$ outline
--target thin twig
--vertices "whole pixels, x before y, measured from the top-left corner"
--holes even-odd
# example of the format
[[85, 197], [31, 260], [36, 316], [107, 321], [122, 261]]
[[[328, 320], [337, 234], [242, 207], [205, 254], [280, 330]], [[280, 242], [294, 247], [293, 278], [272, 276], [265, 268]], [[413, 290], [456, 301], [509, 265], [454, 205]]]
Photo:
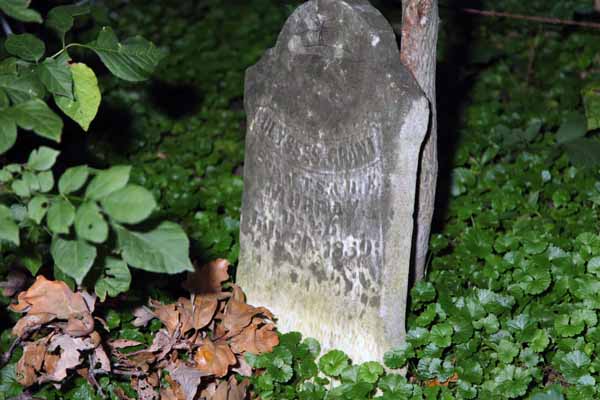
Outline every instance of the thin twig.
[[13, 30], [11, 28], [8, 22], [4, 16], [0, 16], [0, 22], [2, 26], [2, 28], [5, 34], [5, 36], [9, 36], [13, 34]]
[[577, 21], [546, 17], [526, 15], [503, 12], [481, 10], [469, 8], [463, 8], [462, 11], [471, 14], [494, 17], [502, 17], [506, 18], [538, 22], [542, 23], [575, 26], [600, 30], [600, 23], [586, 22]]

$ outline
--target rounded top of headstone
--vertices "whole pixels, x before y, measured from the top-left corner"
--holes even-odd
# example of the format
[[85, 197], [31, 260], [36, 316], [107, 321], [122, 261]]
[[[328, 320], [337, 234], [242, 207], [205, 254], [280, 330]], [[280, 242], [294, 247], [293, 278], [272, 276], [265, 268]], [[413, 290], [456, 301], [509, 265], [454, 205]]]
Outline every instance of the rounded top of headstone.
[[372, 120], [372, 113], [381, 113], [399, 99], [420, 96], [417, 84], [401, 64], [396, 38], [392, 28], [383, 15], [366, 0], [312, 0], [303, 4], [289, 17], [282, 30], [275, 45], [257, 65], [248, 70], [245, 95], [246, 109], [251, 116], [257, 107], [268, 107], [280, 118], [283, 125], [296, 127], [306, 135], [298, 141], [344, 141], [357, 132], [366, 121]]
[[276, 52], [285, 57], [287, 55], [291, 58], [313, 55], [330, 61], [341, 60], [349, 60], [363, 63], [392, 61], [397, 62], [399, 55], [393, 30], [383, 16], [367, 0], [312, 0], [299, 7], [287, 21], [280, 34], [276, 48]]

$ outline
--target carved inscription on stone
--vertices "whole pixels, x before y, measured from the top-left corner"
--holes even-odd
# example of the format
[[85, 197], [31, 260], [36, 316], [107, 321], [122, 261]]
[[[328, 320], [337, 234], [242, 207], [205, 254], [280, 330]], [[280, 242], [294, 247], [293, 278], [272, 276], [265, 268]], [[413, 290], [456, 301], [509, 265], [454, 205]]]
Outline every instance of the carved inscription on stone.
[[[268, 178], [254, 186], [251, 193], [245, 193], [253, 198], [253, 207], [245, 211], [241, 230], [258, 246], [262, 243], [273, 253], [276, 264], [283, 261], [299, 270], [309, 269], [316, 281], [330, 280], [339, 284], [340, 292], [335, 294], [359, 298], [365, 304], [377, 305], [379, 301], [378, 289], [381, 284], [382, 231], [381, 208], [382, 173], [381, 166], [381, 126], [377, 123], [367, 124], [362, 131], [342, 136], [337, 140], [320, 140], [305, 134], [296, 126], [288, 126], [280, 120], [268, 106], [261, 106], [250, 124], [246, 150], [255, 153], [254, 173]], [[296, 282], [298, 274], [292, 271], [289, 278]]]

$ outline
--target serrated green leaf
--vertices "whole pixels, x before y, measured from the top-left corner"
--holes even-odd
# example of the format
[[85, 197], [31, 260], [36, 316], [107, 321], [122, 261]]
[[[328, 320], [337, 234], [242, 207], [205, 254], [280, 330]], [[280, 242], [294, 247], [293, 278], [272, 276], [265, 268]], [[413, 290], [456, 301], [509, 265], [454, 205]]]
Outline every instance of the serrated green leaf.
[[40, 80], [51, 94], [58, 96], [63, 96], [73, 100], [73, 76], [69, 64], [57, 59], [47, 58], [39, 65], [37, 69]]
[[111, 28], [105, 27], [100, 33], [97, 40], [87, 45], [96, 52], [106, 67], [116, 76], [124, 80], [131, 81], [141, 81], [147, 79], [164, 56], [163, 52], [158, 49], [151, 43], [140, 37], [131, 38], [120, 44], [118, 39]]
[[53, 200], [47, 212], [47, 223], [48, 227], [52, 232], [65, 234], [69, 233], [69, 227], [73, 224], [75, 217], [75, 209], [73, 205], [63, 198], [58, 197]]
[[185, 271], [193, 271], [193, 267], [189, 258], [189, 241], [185, 233], [179, 225], [169, 222], [164, 222], [152, 230], [145, 232], [130, 231], [119, 225], [115, 224], [114, 227], [117, 233], [119, 248], [121, 249], [123, 258], [130, 266], [148, 271], [173, 274]]
[[339, 376], [350, 361], [347, 355], [343, 352], [339, 350], [331, 350], [325, 354], [320, 358], [318, 363], [321, 371], [328, 376], [334, 377]]
[[75, 192], [83, 187], [88, 178], [89, 174], [89, 170], [87, 166], [79, 166], [75, 167], [72, 167], [66, 170], [61, 177], [58, 184], [60, 194], [69, 194]]
[[6, 14], [10, 17], [23, 22], [27, 22], [42, 23], [42, 18], [40, 14], [36, 11], [28, 8], [29, 6], [30, 0], [0, 0], [0, 9]]
[[498, 360], [505, 364], [510, 364], [515, 357], [519, 354], [520, 349], [518, 345], [508, 340], [502, 339], [497, 346], [497, 350]]
[[545, 330], [537, 330], [530, 342], [530, 347], [534, 352], [540, 353], [544, 351], [547, 347], [549, 343], [549, 337]]
[[84, 202], [77, 210], [75, 217], [75, 230], [78, 237], [95, 243], [103, 243], [108, 237], [108, 225], [105, 220], [100, 211], [100, 209], [95, 202]]
[[[13, 104], [18, 104], [29, 101], [29, 100], [42, 98], [45, 94], [45, 87], [39, 79], [37, 73], [34, 71], [24, 70], [26, 71], [20, 71], [19, 75], [14, 74], [6, 75], [0, 75], [0, 87], [6, 92]], [[12, 114], [10, 114], [13, 119], [18, 119]]]
[[431, 328], [430, 335], [430, 341], [435, 345], [441, 348], [449, 347], [452, 342], [453, 326], [447, 323], [442, 323], [444, 324], [439, 324], [435, 325]]
[[564, 354], [557, 354], [555, 362], [559, 370], [569, 383], [575, 384], [582, 377], [588, 374], [591, 361], [589, 357], [584, 352], [577, 350]]
[[98, 200], [124, 187], [129, 180], [131, 166], [115, 166], [105, 170], [101, 171], [97, 173], [88, 186], [85, 193], [85, 197], [94, 200]]
[[358, 381], [361, 381], [373, 384], [377, 382], [379, 378], [385, 372], [381, 364], [377, 362], [365, 362], [359, 366], [358, 373]]
[[32, 151], [29, 156], [27, 164], [27, 167], [33, 170], [40, 171], [45, 171], [49, 169], [54, 165], [59, 154], [59, 152], [53, 149], [43, 146]]
[[10, 114], [9, 110], [0, 110], [0, 154], [4, 153], [14, 146], [16, 142], [17, 136], [17, 126], [15, 121]]
[[83, 280], [91, 268], [96, 257], [96, 248], [82, 240], [69, 240], [63, 239], [58, 236], [54, 236], [51, 245], [51, 254], [56, 265], [61, 271], [75, 280], [78, 285], [82, 283]]
[[28, 217], [34, 221], [39, 225], [46, 214], [48, 209], [49, 201], [47, 197], [39, 195], [37, 195], [30, 200], [27, 207], [28, 213]]
[[109, 216], [118, 222], [130, 224], [135, 224], [143, 221], [150, 215], [157, 205], [152, 194], [147, 190], [140, 186], [130, 184], [114, 192], [102, 199], [101, 203], [103, 208]]
[[13, 34], [9, 36], [4, 43], [6, 51], [10, 54], [27, 61], [37, 62], [43, 55], [45, 51], [45, 43], [32, 34], [28, 33], [24, 33], [22, 34]]
[[84, 131], [88, 130], [98, 111], [101, 100], [101, 95], [96, 76], [93, 70], [83, 63], [75, 63], [70, 65], [74, 88], [74, 99], [59, 96], [55, 96], [55, 102], [62, 111], [80, 125]]
[[384, 362], [387, 367], [393, 369], [399, 369], [405, 366], [408, 361], [408, 359], [414, 356], [414, 352], [413, 347], [411, 343], [403, 343], [402, 345], [398, 346], [391, 350], [387, 351], [384, 355]]
[[18, 126], [26, 130], [31, 130], [43, 137], [59, 142], [62, 134], [63, 122], [61, 118], [49, 108], [45, 102], [39, 99], [35, 99], [13, 106], [11, 110]]
[[126, 292], [129, 288], [131, 281], [131, 275], [126, 263], [122, 260], [111, 257], [108, 257], [105, 262], [103, 274], [96, 283], [95, 288], [95, 292], [103, 303], [107, 296], [114, 297], [121, 293]]

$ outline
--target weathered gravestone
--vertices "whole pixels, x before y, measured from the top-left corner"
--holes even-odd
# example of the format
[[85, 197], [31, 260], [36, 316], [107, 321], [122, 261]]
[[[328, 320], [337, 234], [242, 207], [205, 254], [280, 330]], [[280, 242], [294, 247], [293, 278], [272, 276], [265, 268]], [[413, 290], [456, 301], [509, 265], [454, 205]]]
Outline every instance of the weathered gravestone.
[[325, 348], [340, 348], [359, 361], [381, 359], [384, 352], [403, 341], [416, 182], [419, 153], [428, 125], [428, 104], [413, 78], [401, 64], [394, 33], [382, 15], [365, 0], [313, 0], [302, 5], [287, 21], [274, 48], [269, 50], [259, 62], [246, 72], [245, 105], [248, 116], [244, 177], [245, 183], [241, 229], [241, 251], [238, 279], [247, 294], [249, 303], [267, 306], [277, 315], [281, 331], [296, 330], [320, 340]]

